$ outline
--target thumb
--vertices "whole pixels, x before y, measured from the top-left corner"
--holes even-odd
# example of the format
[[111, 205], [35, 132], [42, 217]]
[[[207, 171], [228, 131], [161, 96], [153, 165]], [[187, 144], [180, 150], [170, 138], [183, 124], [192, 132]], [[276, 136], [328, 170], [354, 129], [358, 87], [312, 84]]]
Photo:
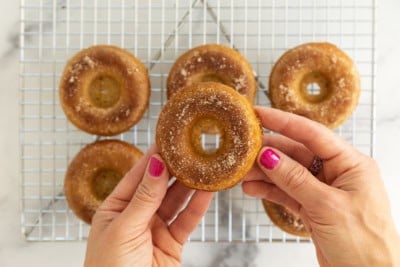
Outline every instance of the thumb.
[[153, 216], [158, 209], [166, 193], [168, 185], [169, 175], [164, 163], [160, 156], [158, 154], [154, 154], [150, 159], [147, 165], [146, 171], [133, 197], [124, 212], [125, 221], [136, 226], [143, 225], [147, 226]]
[[329, 186], [321, 182], [316, 178], [302, 165], [280, 151], [269, 147], [265, 147], [260, 151], [257, 162], [264, 173], [270, 178], [272, 182], [305, 207], [309, 207], [314, 205], [327, 196], [331, 191]]

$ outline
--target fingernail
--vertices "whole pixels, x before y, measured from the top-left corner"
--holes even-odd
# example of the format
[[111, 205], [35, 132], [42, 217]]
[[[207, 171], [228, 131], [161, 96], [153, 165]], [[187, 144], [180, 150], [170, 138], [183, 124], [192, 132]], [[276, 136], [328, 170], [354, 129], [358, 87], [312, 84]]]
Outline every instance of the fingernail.
[[159, 177], [162, 173], [164, 169], [164, 164], [159, 160], [155, 157], [151, 157], [149, 166], [148, 170], [150, 175], [154, 177]]
[[262, 165], [266, 168], [270, 170], [274, 169], [279, 163], [280, 159], [279, 155], [276, 153], [271, 149], [266, 149], [262, 154], [260, 158], [260, 161]]

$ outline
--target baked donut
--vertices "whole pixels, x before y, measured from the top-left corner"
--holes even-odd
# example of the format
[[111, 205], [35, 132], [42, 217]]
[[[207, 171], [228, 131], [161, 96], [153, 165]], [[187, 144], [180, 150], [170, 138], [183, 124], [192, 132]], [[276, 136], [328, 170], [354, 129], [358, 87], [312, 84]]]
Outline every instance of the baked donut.
[[235, 50], [223, 45], [213, 44], [208, 44], [195, 47], [186, 52], [178, 58], [170, 71], [167, 81], [167, 96], [170, 97], [182, 88], [198, 82], [206, 82], [210, 81], [223, 83], [233, 88], [248, 99], [252, 103], [256, 95], [257, 85], [251, 66], [248, 62], [240, 53]]
[[310, 237], [310, 233], [306, 229], [305, 225], [299, 216], [291, 211], [287, 208], [283, 206], [269, 201], [264, 199], [262, 202], [265, 210], [272, 222], [281, 229], [286, 232], [293, 235], [304, 237]]
[[[204, 82], [190, 85], [175, 93], [164, 107], [159, 117], [156, 129], [156, 142], [163, 158], [171, 174], [175, 176], [179, 181], [190, 188], [208, 191], [217, 191], [232, 187], [236, 184], [245, 176], [252, 166], [261, 147], [262, 141], [262, 128], [250, 102], [237, 92], [224, 84], [213, 82]], [[219, 135], [219, 147], [213, 151], [205, 150], [201, 144], [201, 135], [210, 123], [217, 127]]]
[[92, 134], [108, 136], [115, 135], [125, 131], [131, 127], [140, 120], [147, 108], [150, 94], [150, 83], [146, 68], [139, 60], [127, 51], [115, 46], [103, 45], [99, 45], [90, 47], [79, 52], [68, 61], [65, 67], [60, 81], [59, 90], [60, 103], [68, 119], [77, 127], [82, 130]]
[[[360, 93], [360, 79], [354, 63], [346, 54], [334, 45], [329, 43], [308, 43], [296, 47], [284, 53], [276, 63], [272, 70], [269, 81], [269, 97], [273, 107], [304, 116], [323, 124], [332, 129], [337, 127], [343, 123], [351, 114], [357, 105]], [[314, 83], [318, 84], [320, 89], [319, 94], [311, 94], [307, 92], [307, 86]]]
[[135, 147], [125, 142], [117, 140], [102, 140], [90, 144], [85, 147], [74, 157], [67, 170], [64, 181], [64, 192], [69, 206], [78, 217], [90, 225], [93, 216], [97, 209], [106, 197], [111, 193], [114, 188], [122, 178], [143, 155], [141, 151]]

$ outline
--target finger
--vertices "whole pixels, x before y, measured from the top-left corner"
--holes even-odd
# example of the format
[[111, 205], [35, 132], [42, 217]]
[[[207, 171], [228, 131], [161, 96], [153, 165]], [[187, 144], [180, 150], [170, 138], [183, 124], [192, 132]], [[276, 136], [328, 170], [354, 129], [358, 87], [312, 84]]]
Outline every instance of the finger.
[[336, 135], [329, 129], [318, 123], [303, 117], [290, 113], [281, 111], [276, 109], [261, 107], [256, 107], [256, 111], [260, 118], [263, 126], [268, 129], [277, 132], [298, 142], [305, 145], [309, 149], [316, 155], [323, 159], [328, 160], [337, 156], [342, 153], [351, 149], [350, 145]]
[[260, 168], [257, 164], [254, 164], [250, 170], [243, 179], [243, 181], [262, 181], [270, 183], [272, 183], [272, 182]]
[[213, 196], [213, 192], [196, 191], [193, 195], [190, 201], [184, 210], [179, 214], [175, 220], [169, 227], [172, 236], [181, 244], [185, 243], [189, 236], [194, 231], [197, 226], [199, 222], [206, 212], [208, 208]]
[[281, 151], [307, 168], [309, 167], [312, 162], [314, 158], [315, 154], [312, 152], [302, 144], [287, 137], [281, 135], [273, 134], [264, 134], [263, 139], [263, 146], [271, 146]]
[[256, 198], [265, 199], [270, 201], [287, 207], [293, 211], [299, 213], [301, 205], [291, 197], [285, 192], [278, 187], [272, 184], [267, 183], [260, 181], [253, 181], [251, 182], [246, 182], [242, 183], [242, 188], [245, 193]]
[[146, 171], [132, 199], [127, 207], [121, 215], [121, 220], [125, 221], [132, 226], [142, 226], [146, 227], [159, 207], [167, 191], [169, 174], [162, 159], [158, 154], [151, 155], [151, 157], [147, 166]]
[[[263, 140], [264, 138], [263, 146], [270, 146], [276, 148], [293, 159], [301, 164], [308, 169], [310, 168], [316, 156], [307, 148], [303, 145], [287, 137], [281, 135], [271, 134], [264, 134]], [[319, 180], [326, 183], [327, 181], [323, 171], [321, 170], [316, 176]], [[267, 181], [271, 179], [268, 178]]]
[[[314, 154], [308, 149], [303, 145], [291, 139], [281, 135], [268, 134], [264, 133], [263, 138], [263, 146], [270, 145], [268, 146], [273, 146], [300, 163], [304, 166], [308, 168], [311, 164], [314, 158]], [[244, 178], [245, 181], [257, 181], [255, 180], [270, 182], [271, 184], [271, 181], [265, 174], [258, 166], [259, 165], [254, 165]]]
[[191, 189], [185, 186], [181, 183], [179, 181], [175, 181], [173, 185], [169, 187], [166, 195], [162, 202], [162, 203], [157, 213], [164, 222], [169, 223], [178, 213], [181, 209], [186, 203], [188, 199], [194, 190]]
[[331, 193], [331, 188], [317, 179], [303, 166], [275, 148], [265, 147], [260, 152], [257, 160], [258, 164], [263, 171], [274, 183], [276, 185], [284, 191], [290, 196], [306, 208], [314, 205]]
[[157, 149], [155, 145], [152, 145], [146, 153], [125, 175], [117, 185], [111, 193], [105, 200], [101, 206], [102, 209], [117, 211], [121, 212], [131, 200], [136, 190], [136, 189], [144, 174], [149, 160], [151, 156], [155, 153]]

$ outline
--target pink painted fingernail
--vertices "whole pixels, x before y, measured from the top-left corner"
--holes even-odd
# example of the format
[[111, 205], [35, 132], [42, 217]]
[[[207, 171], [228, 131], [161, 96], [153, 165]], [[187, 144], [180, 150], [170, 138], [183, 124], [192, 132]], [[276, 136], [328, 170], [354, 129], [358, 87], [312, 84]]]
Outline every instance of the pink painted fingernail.
[[159, 177], [162, 173], [164, 169], [164, 165], [160, 160], [155, 157], [151, 157], [149, 166], [148, 170], [150, 175], [154, 177]]
[[279, 155], [276, 153], [271, 149], [266, 149], [262, 154], [260, 157], [260, 161], [262, 165], [266, 168], [270, 170], [274, 169], [279, 163], [280, 159]]

